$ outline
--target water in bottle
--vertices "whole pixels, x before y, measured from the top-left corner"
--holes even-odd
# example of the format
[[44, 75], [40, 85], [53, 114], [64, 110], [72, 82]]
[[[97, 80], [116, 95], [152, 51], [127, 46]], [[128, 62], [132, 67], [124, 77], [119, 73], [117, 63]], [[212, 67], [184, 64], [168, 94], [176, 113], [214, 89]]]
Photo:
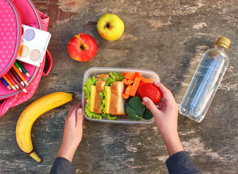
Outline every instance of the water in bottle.
[[198, 122], [201, 122], [204, 118], [207, 111], [210, 105], [218, 87], [227, 68], [229, 63], [228, 57], [225, 51], [230, 46], [230, 40], [224, 37], [219, 37], [216, 43], [215, 48], [207, 50], [204, 54], [197, 68], [190, 84], [183, 99], [179, 109], [180, 114], [188, 117], [189, 118]]

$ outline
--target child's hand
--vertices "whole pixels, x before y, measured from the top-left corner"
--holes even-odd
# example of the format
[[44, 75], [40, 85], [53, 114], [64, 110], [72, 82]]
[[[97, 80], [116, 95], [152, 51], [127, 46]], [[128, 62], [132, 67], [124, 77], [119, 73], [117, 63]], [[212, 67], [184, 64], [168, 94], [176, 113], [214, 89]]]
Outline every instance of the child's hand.
[[180, 141], [177, 130], [178, 118], [178, 106], [170, 90], [165, 87], [165, 86], [158, 82], [155, 82], [154, 85], [158, 87], [162, 93], [165, 101], [161, 101], [157, 103], [160, 108], [156, 108], [158, 107], [147, 97], [144, 97], [142, 103], [151, 111], [154, 116], [157, 126], [164, 140], [168, 150], [170, 156], [180, 151], [184, 151]]
[[58, 157], [62, 157], [67, 159], [71, 162], [73, 158], [75, 152], [78, 146], [81, 141], [83, 132], [83, 119], [84, 119], [82, 110], [81, 106], [81, 102], [78, 102], [80, 103], [74, 105], [71, 107], [67, 117], [66, 118], [62, 144], [58, 153]]

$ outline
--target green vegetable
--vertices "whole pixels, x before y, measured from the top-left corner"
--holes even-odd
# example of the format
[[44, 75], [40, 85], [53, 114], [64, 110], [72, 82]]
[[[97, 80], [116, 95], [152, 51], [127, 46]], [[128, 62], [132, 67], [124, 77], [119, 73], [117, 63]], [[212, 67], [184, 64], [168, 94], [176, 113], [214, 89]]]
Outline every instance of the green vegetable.
[[116, 81], [115, 80], [111, 78], [108, 77], [106, 81], [105, 87], [106, 86], [110, 86], [112, 82]]
[[102, 119], [102, 116], [93, 112], [89, 111], [89, 104], [88, 102], [85, 106], [85, 112], [88, 117], [95, 119]]
[[96, 84], [96, 80], [95, 77], [91, 77], [93, 78], [88, 78], [85, 83], [85, 86], [83, 88], [85, 95], [85, 96], [88, 100], [90, 97], [90, 95], [91, 85], [95, 85]]
[[95, 85], [96, 84], [96, 80], [95, 77], [91, 77], [93, 78], [88, 78], [85, 83], [85, 86], [83, 88], [85, 95], [86, 100], [85, 111], [86, 115], [91, 118], [98, 119], [102, 119], [102, 116], [93, 112], [92, 113], [89, 109], [90, 95], [90, 93], [91, 85]]
[[142, 102], [139, 97], [132, 97], [128, 102], [125, 107], [126, 108], [126, 112], [128, 116], [128, 118], [136, 120], [141, 120], [142, 118], [146, 120], [150, 120], [149, 119], [153, 118], [153, 115], [150, 110], [145, 107], [142, 103]]
[[125, 78], [122, 76], [122, 73], [110, 72], [109, 75], [109, 77], [107, 78], [105, 86], [110, 86], [112, 82], [117, 81], [121, 81]]
[[103, 93], [100, 93], [101, 99], [101, 103], [100, 108], [103, 113], [105, 112], [105, 108], [106, 102], [105, 101], [106, 95], [106, 91], [107, 90], [103, 89]]
[[133, 108], [135, 111], [136, 109], [136, 113], [140, 116], [142, 117], [145, 110], [145, 107], [142, 103], [142, 102], [139, 97], [135, 96], [137, 97], [132, 97], [128, 102], [128, 103], [132, 109]]
[[145, 107], [142, 103], [142, 102], [139, 97], [132, 97], [128, 102], [126, 105], [126, 112], [128, 116], [128, 118], [136, 120], [141, 120], [145, 111]]
[[102, 112], [102, 116], [109, 119], [110, 120], [116, 120], [117, 119], [116, 116], [112, 116], [111, 114], [107, 114], [105, 110], [106, 100], [106, 91], [104, 87], [103, 91], [104, 92], [100, 94], [101, 98], [101, 103], [100, 108]]
[[114, 79], [116, 80], [114, 81], [121, 81], [126, 77], [122, 76], [122, 73], [110, 72], [109, 75]]
[[106, 118], [108, 118], [110, 120], [117, 120], [117, 117], [115, 116], [110, 115], [112, 114], [103, 113], [102, 115]]
[[145, 120], [149, 120], [153, 118], [153, 115], [151, 111], [150, 110], [146, 108], [145, 112], [144, 113], [143, 117]]

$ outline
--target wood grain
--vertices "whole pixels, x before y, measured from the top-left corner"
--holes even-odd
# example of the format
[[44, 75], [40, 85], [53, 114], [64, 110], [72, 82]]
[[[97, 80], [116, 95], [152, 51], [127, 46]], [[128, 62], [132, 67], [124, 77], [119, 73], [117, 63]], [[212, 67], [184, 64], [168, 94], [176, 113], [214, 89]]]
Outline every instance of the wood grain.
[[[16, 107], [10, 109], [0, 120], [0, 174], [15, 173], [19, 174], [32, 173], [44, 174], [49, 172], [61, 144], [64, 126], [64, 120], [71, 105], [78, 102], [81, 98], [83, 75], [86, 70], [91, 67], [117, 67], [146, 69], [154, 71], [160, 76], [161, 82], [171, 90], [179, 105], [190, 82], [203, 53], [214, 46], [217, 37], [224, 36], [231, 39], [231, 45], [228, 51], [230, 58], [230, 64], [226, 73], [203, 122], [199, 124], [179, 115], [179, 132], [182, 143], [196, 165], [204, 174], [237, 173], [238, 149], [238, 119], [237, 115], [238, 87], [237, 35], [238, 27], [238, 0], [174, 0], [170, 1], [164, 0], [104, 0], [100, 1], [94, 0], [33, 0], [37, 8], [50, 16], [50, 23], [49, 30], [52, 35], [49, 48], [54, 60], [51, 72], [48, 76], [42, 78], [34, 96], [28, 101]], [[168, 173], [165, 162], [168, 157], [166, 148], [155, 124], [147, 125], [116, 125], [91, 122], [85, 120], [83, 138], [73, 160], [77, 173], [90, 174], [108, 173], [113, 174], [137, 173], [148, 174], [164, 174]], [[57, 91], [74, 92], [76, 96], [75, 100], [70, 103], [46, 113], [34, 123], [32, 132], [33, 142], [36, 152], [45, 160], [39, 165], [19, 149], [15, 139], [15, 128], [17, 120], [23, 109], [36, 99], [42, 96]], [[92, 35], [98, 44], [98, 51], [96, 56], [88, 62], [77, 62], [70, 58], [67, 51], [67, 45], [70, 38], [75, 34], [80, 32]], [[97, 32], [96, 24], [101, 15], [106, 13], [116, 14], [125, 22], [125, 31], [119, 40], [112, 42], [105, 41]]]

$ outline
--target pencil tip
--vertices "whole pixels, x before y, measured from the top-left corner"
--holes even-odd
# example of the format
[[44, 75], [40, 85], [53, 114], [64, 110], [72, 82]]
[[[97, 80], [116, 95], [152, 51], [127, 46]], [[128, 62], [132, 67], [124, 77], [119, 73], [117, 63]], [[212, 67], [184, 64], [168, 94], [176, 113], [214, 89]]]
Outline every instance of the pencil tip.
[[28, 94], [27, 90], [25, 89], [23, 89], [24, 92]]

